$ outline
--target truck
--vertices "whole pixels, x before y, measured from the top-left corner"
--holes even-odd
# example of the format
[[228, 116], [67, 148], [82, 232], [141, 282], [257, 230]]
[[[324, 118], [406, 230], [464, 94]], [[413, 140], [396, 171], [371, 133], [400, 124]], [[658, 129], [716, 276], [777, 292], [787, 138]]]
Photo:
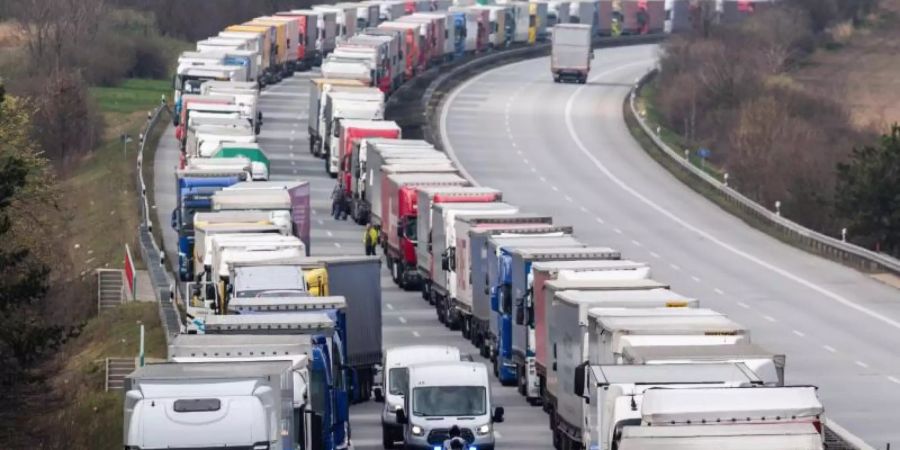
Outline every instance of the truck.
[[[244, 23], [246, 24], [234, 25], [225, 28], [224, 33], [248, 33], [257, 35], [261, 46], [260, 52], [262, 56], [262, 63], [259, 67], [260, 77], [263, 81], [263, 85], [269, 85], [279, 82], [282, 78], [279, 57], [277, 50], [278, 43], [275, 27], [269, 24], [260, 24]], [[225, 36], [222, 32], [219, 36]]]
[[[340, 345], [343, 326], [340, 311], [332, 310], [285, 313], [268, 313], [237, 315], [210, 315], [203, 317], [198, 330], [200, 334], [223, 336], [232, 335], [248, 338], [257, 335], [287, 335], [297, 339], [311, 339], [315, 357], [310, 360], [318, 365], [313, 367], [320, 372], [330, 372], [331, 378], [323, 380], [312, 380], [331, 384], [334, 391], [334, 403], [314, 405], [313, 412], [323, 411], [306, 419], [311, 421], [311, 429], [323, 429], [321, 446], [311, 448], [347, 448], [350, 433], [348, 391], [348, 382], [351, 378], [350, 370], [345, 367], [346, 359], [340, 349]], [[326, 388], [321, 384], [312, 384], [310, 389]]]
[[177, 234], [178, 250], [178, 276], [181, 281], [191, 281], [193, 273], [192, 260], [194, 237], [194, 231], [193, 222], [195, 213], [208, 211], [212, 210], [212, 197], [216, 191], [247, 179], [247, 172], [233, 172], [202, 170], [176, 170], [176, 205], [171, 214], [170, 225]]
[[310, 81], [309, 104], [308, 127], [309, 142], [311, 154], [318, 156], [323, 145], [324, 130], [319, 128], [322, 121], [322, 115], [324, 110], [325, 98], [326, 93], [333, 88], [340, 86], [361, 88], [365, 88], [365, 84], [355, 80], [348, 80], [317, 78], [312, 78]]
[[[299, 238], [304, 244], [308, 256], [311, 248], [310, 230], [311, 226], [311, 198], [310, 185], [308, 181], [287, 181], [244, 182], [231, 185], [215, 199], [218, 203], [214, 201], [216, 210], [252, 209], [267, 210], [289, 210], [292, 227], [291, 234]], [[254, 194], [262, 195], [269, 194], [264, 198], [253, 198]], [[235, 196], [234, 201], [229, 201], [225, 197], [231, 195]]]
[[199, 92], [193, 94], [182, 94], [179, 99], [179, 103], [176, 106], [177, 112], [173, 113], [174, 117], [175, 133], [175, 137], [182, 142], [182, 148], [189, 116], [192, 108], [203, 112], [202, 106], [221, 105], [234, 105], [234, 97], [218, 95], [217, 96], [203, 95]]
[[420, 24], [420, 34], [422, 45], [420, 55], [420, 62], [424, 63], [424, 67], [430, 67], [443, 61], [445, 30], [445, 21], [435, 16], [424, 16], [418, 12], [399, 18], [397, 22]]
[[219, 212], [196, 213], [194, 217], [194, 240], [192, 260], [192, 266], [198, 269], [194, 274], [201, 273], [206, 261], [211, 261], [211, 249], [210, 245], [212, 236], [224, 233], [232, 234], [243, 233], [268, 233], [279, 234], [287, 236], [291, 234], [292, 228], [288, 211], [223, 211]]
[[289, 58], [289, 35], [288, 24], [284, 19], [276, 21], [262, 17], [258, 17], [242, 24], [242, 26], [252, 27], [269, 28], [269, 34], [272, 38], [272, 47], [270, 63], [271, 71], [275, 80], [280, 81], [291, 74], [289, 70], [290, 63]]
[[223, 64], [230, 65], [242, 66], [246, 68], [247, 73], [246, 82], [252, 82], [258, 86], [260, 56], [258, 51], [249, 49], [253, 44], [252, 38], [247, 37], [243, 38], [231, 38], [215, 36], [197, 42], [196, 47], [198, 52], [209, 54], [219, 53], [224, 54]]
[[[336, 383], [327, 347], [316, 343], [311, 338], [307, 340], [288, 335], [213, 335], [181, 334], [174, 337], [168, 347], [168, 358], [170, 362], [185, 364], [215, 362], [236, 364], [275, 361], [289, 361], [293, 391], [291, 403], [293, 409], [295, 444], [292, 448], [315, 448], [334, 449], [343, 447], [342, 442], [335, 446], [331, 430], [322, 425], [331, 424], [334, 413], [332, 405], [341, 401], [339, 389], [340, 384]], [[331, 447], [325, 444], [331, 442]]]
[[383, 365], [383, 387], [376, 387], [376, 392], [381, 391], [381, 399], [384, 403], [381, 416], [382, 430], [382, 440], [384, 449], [391, 449], [395, 447], [397, 441], [403, 441], [403, 426], [396, 421], [396, 411], [403, 408], [404, 399], [409, 389], [409, 367], [418, 364], [437, 362], [448, 362], [461, 361], [463, 356], [458, 348], [450, 346], [438, 345], [411, 345], [391, 348], [385, 351]]
[[124, 407], [124, 448], [156, 449], [165, 448], [204, 448], [217, 447], [242, 448], [295, 449], [300, 443], [302, 416], [297, 417], [293, 407], [294, 391], [293, 374], [296, 366], [289, 360], [259, 362], [159, 363], [140, 367], [126, 377]]
[[[457, 277], [456, 270], [469, 270], [464, 265], [465, 258], [456, 258], [457, 246], [456, 217], [462, 215], [503, 216], [519, 213], [518, 207], [494, 200], [493, 196], [482, 196], [474, 201], [446, 201], [437, 194], [438, 201], [431, 200], [431, 223], [429, 230], [430, 261], [433, 268], [430, 281], [428, 301], [434, 305], [439, 321], [451, 329], [460, 329], [465, 323], [466, 327], [472, 312], [470, 305], [465, 305], [457, 300], [455, 307], [453, 301], [457, 290]], [[449, 195], [449, 200], [456, 200]]]
[[376, 27], [371, 27], [366, 29], [352, 39], [379, 38], [385, 38], [390, 39], [389, 52], [391, 63], [391, 92], [395, 91], [404, 82], [405, 60], [402, 52], [404, 45], [403, 38], [404, 34], [402, 31], [394, 29], [384, 29]]
[[[617, 446], [619, 437], [625, 429], [640, 426], [642, 418], [641, 409], [647, 394], [658, 389], [676, 390], [696, 388], [740, 388], [746, 386], [760, 386], [761, 382], [756, 374], [742, 363], [712, 363], [701, 365], [687, 364], [635, 365], [581, 365], [576, 371], [573, 380], [565, 380], [563, 389], [569, 388], [568, 384], [572, 383], [571, 390], [574, 394], [560, 402], [560, 408], [566, 417], [583, 417], [582, 439], [577, 445], [600, 450], [609, 450]], [[555, 432], [554, 443], [566, 439]]]
[[[613, 279], [617, 281], [624, 278], [643, 279], [649, 278], [650, 272], [649, 267], [645, 264], [627, 260], [611, 260], [597, 259], [595, 260], [584, 260], [542, 261], [532, 264], [532, 282], [531, 303], [533, 307], [533, 315], [535, 343], [535, 364], [542, 401], [545, 405], [546, 379], [548, 348], [548, 323], [550, 315], [551, 302], [556, 291], [570, 289], [602, 289], [606, 287], [602, 283], [585, 285], [565, 283], [565, 280], [592, 279], [606, 280]], [[546, 283], [558, 280], [560, 283], [545, 289]], [[632, 273], [631, 278], [624, 275], [628, 273]]]
[[424, 63], [425, 61], [422, 47], [424, 43], [420, 35], [421, 24], [401, 22], [399, 18], [384, 22], [378, 25], [379, 29], [398, 31], [403, 34], [402, 41], [402, 48], [401, 53], [404, 59], [404, 80], [409, 81], [424, 69]]
[[[237, 66], [215, 65], [205, 65], [201, 66], [192, 66], [184, 68], [177, 73], [174, 80], [175, 92], [174, 118], [179, 118], [181, 111], [181, 96], [184, 94], [198, 94], [203, 83], [210, 80], [225, 81], [245, 81], [244, 72], [243, 68]], [[173, 121], [173, 125], [178, 125], [177, 121]]]
[[559, 24], [565, 24], [570, 23], [570, 1], [547, 1], [548, 9], [548, 27], [553, 27]]
[[390, 93], [396, 88], [397, 84], [400, 80], [399, 36], [362, 34], [354, 36], [346, 41], [345, 48], [348, 51], [361, 51], [365, 49], [372, 51], [377, 62], [378, 71], [374, 85], [380, 89], [386, 94]]
[[361, 1], [357, 3], [357, 11], [356, 15], [357, 19], [357, 32], [364, 30], [368, 27], [375, 27], [380, 21], [380, 4], [376, 1]]
[[339, 163], [339, 148], [332, 151], [331, 144], [334, 143], [337, 122], [343, 119], [376, 120], [382, 119], [384, 114], [384, 95], [378, 88], [367, 88], [369, 89], [335, 90], [326, 93], [321, 122], [318, 128], [322, 133], [322, 143], [324, 148], [319, 153], [325, 157], [326, 170], [329, 175], [336, 179]]
[[252, 173], [252, 164], [249, 158], [240, 156], [225, 158], [192, 158], [187, 160], [185, 168], [189, 170], [223, 170], [239, 172]]
[[721, 423], [738, 428], [755, 425], [784, 423], [786, 418], [790, 418], [790, 423], [806, 424], [818, 431], [820, 444], [823, 440], [824, 408], [817, 394], [816, 386], [785, 386], [783, 387], [749, 387], [733, 388], [699, 387], [687, 389], [652, 389], [645, 392], [641, 412], [641, 427], [675, 428], [687, 425]]
[[665, 6], [666, 0], [623, 0], [620, 2], [621, 14], [624, 19], [621, 30], [622, 34], [633, 35], [638, 35], [656, 33], [660, 33], [664, 30], [666, 15]]
[[588, 25], [580, 24], [558, 24], [553, 29], [551, 51], [551, 72], [555, 83], [571, 80], [584, 85], [587, 81], [593, 55], [591, 43], [591, 30]]
[[283, 53], [284, 63], [283, 76], [287, 77], [292, 76], [295, 71], [299, 70], [298, 46], [300, 41], [300, 23], [297, 18], [277, 15], [265, 16], [255, 18], [252, 23], [257, 23], [272, 24], [276, 26], [278, 31], [284, 30], [284, 41], [279, 40], [279, 55]]
[[253, 181], [264, 181], [268, 180], [270, 172], [270, 162], [267, 156], [258, 143], [238, 143], [228, 142], [220, 144], [212, 156], [213, 159], [242, 157], [248, 159], [251, 163], [251, 173]]
[[[367, 172], [365, 159], [359, 160], [360, 155], [365, 158], [365, 145], [360, 145], [353, 148], [349, 167], [351, 215], [357, 223], [363, 225], [370, 222], [370, 211], [372, 203], [371, 192], [374, 192], [374, 184], [367, 183]], [[439, 158], [440, 152], [434, 152], [435, 158], [405, 159], [387, 159], [388, 164], [380, 166], [379, 171], [382, 176], [398, 173], [408, 173], [412, 172], [421, 173], [455, 173], [456, 171], [449, 158]]]
[[714, 450], [726, 448], [730, 450], [753, 450], [763, 448], [774, 450], [824, 450], [820, 435], [813, 425], [785, 423], [775, 425], [753, 425], [737, 427], [730, 425], [697, 425], [674, 427], [625, 427], [618, 441], [618, 449], [623, 450], [659, 450], [675, 448], [689, 448], [697, 450]]
[[201, 86], [201, 93], [204, 95], [212, 95], [231, 96], [234, 104], [241, 107], [240, 116], [249, 120], [254, 129], [256, 134], [259, 134], [262, 123], [262, 112], [258, 109], [259, 97], [259, 90], [255, 82], [234, 82], [208, 81]]
[[194, 157], [207, 158], [211, 157], [219, 146], [224, 142], [245, 143], [255, 143], [257, 139], [253, 129], [248, 124], [247, 127], [235, 125], [236, 126], [218, 125], [201, 125], [189, 128], [187, 134], [185, 146], [185, 153], [188, 158]]
[[774, 353], [752, 343], [740, 343], [729, 345], [677, 346], [626, 346], [622, 353], [623, 362], [627, 364], [654, 364], [687, 363], [706, 364], [712, 362], [741, 362], [745, 364], [758, 375], [765, 384], [771, 386], [784, 386], [784, 373], [786, 358], [784, 354]]
[[356, 3], [341, 3], [332, 5], [313, 5], [312, 9], [316, 11], [327, 11], [336, 13], [336, 40], [340, 41], [350, 37], [356, 34]]
[[541, 404], [540, 384], [536, 369], [536, 325], [535, 314], [536, 308], [533, 295], [535, 274], [532, 268], [533, 263], [545, 261], [604, 260], [618, 260], [622, 257], [619, 251], [608, 248], [598, 247], [550, 248], [540, 245], [536, 247], [511, 246], [506, 254], [510, 257], [512, 308], [513, 315], [511, 335], [512, 362], [515, 366], [519, 391], [530, 404]]
[[306, 273], [307, 285], [312, 295], [339, 296], [346, 298], [348, 306], [346, 310], [347, 323], [351, 325], [346, 332], [346, 364], [352, 376], [350, 383], [351, 401], [355, 403], [367, 401], [373, 391], [376, 368], [382, 361], [382, 332], [381, 263], [377, 257], [355, 256], [318, 256], [308, 258], [302, 264]]
[[396, 411], [397, 422], [403, 425], [404, 444], [407, 449], [428, 450], [441, 446], [449, 437], [449, 429], [455, 425], [460, 429], [461, 437], [467, 441], [471, 447], [490, 450], [495, 448], [493, 425], [504, 421], [504, 408], [494, 407], [488, 371], [484, 364], [472, 362], [435, 362], [409, 366], [409, 390], [404, 399], [403, 408]]
[[397, 173], [383, 176], [381, 189], [380, 214], [372, 209], [372, 223], [381, 227], [383, 248], [388, 267], [395, 282], [402, 288], [418, 288], [422, 281], [418, 276], [415, 248], [418, 242], [417, 227], [417, 189], [421, 187], [434, 186], [465, 186], [467, 181], [454, 172], [436, 173]]
[[417, 235], [422, 237], [422, 245], [416, 244], [416, 259], [419, 276], [424, 282], [422, 288], [423, 299], [433, 303], [431, 292], [432, 279], [441, 272], [441, 259], [434, 260], [432, 252], [433, 242], [433, 205], [441, 203], [464, 203], [497, 202], [502, 200], [502, 192], [491, 188], [465, 186], [467, 187], [427, 187], [418, 189], [417, 210], [417, 217], [416, 221]]
[[[486, 254], [487, 242], [491, 236], [533, 234], [549, 235], [554, 234], [560, 236], [573, 232], [571, 227], [552, 225], [552, 217], [533, 214], [517, 213], [519, 214], [490, 218], [468, 219], [469, 231], [457, 230], [457, 236], [468, 235], [468, 252], [457, 252], [456, 258], [469, 258], [462, 263], [469, 267], [469, 277], [463, 277], [470, 287], [459, 287], [458, 294], [462, 301], [466, 301], [469, 295], [472, 299], [472, 315], [469, 322], [468, 337], [484, 357], [490, 357], [489, 343], [491, 339], [491, 325], [492, 315], [490, 288], [491, 284], [488, 271], [488, 259], [490, 255]], [[469, 218], [457, 218], [458, 226], [460, 221]]]
[[[530, 27], [529, 43], [546, 41], [548, 34], [548, 10], [549, 2], [542, 0], [529, 0], [529, 13], [534, 25]], [[532, 39], [531, 32], [534, 31], [534, 35]]]
[[366, 192], [370, 202], [369, 208], [370, 213], [381, 214], [381, 196], [383, 180], [385, 175], [382, 169], [386, 164], [387, 160], [400, 158], [422, 160], [439, 160], [448, 161], [447, 156], [425, 141], [415, 140], [385, 139], [366, 139], [365, 151], [360, 146], [359, 161], [358, 166], [365, 167], [365, 170], [360, 170], [361, 178], [368, 186], [371, 192]]
[[220, 38], [234, 40], [242, 40], [246, 42], [243, 49], [256, 53], [256, 68], [257, 82], [260, 88], [264, 86], [269, 82], [267, 71], [269, 64], [268, 60], [269, 56], [267, 42], [267, 34], [258, 30], [232, 31], [225, 30], [220, 32], [216, 37]]
[[346, 196], [350, 197], [352, 192], [352, 170], [351, 166], [353, 149], [359, 146], [360, 141], [367, 138], [374, 138], [379, 137], [397, 139], [401, 138], [401, 128], [393, 121], [376, 120], [338, 119], [334, 133], [337, 137], [332, 137], [331, 148], [337, 150], [330, 155], [338, 161], [339, 175], [339, 181]]

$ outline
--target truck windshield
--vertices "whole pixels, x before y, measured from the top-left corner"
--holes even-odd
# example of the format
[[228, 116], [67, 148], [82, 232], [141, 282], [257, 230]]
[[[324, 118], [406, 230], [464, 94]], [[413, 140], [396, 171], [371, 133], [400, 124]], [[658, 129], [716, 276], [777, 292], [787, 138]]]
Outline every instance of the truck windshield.
[[389, 370], [389, 392], [393, 395], [405, 395], [408, 387], [408, 368], [393, 368]]
[[419, 416], [478, 416], [486, 414], [486, 389], [481, 386], [437, 386], [433, 387], [418, 387], [413, 390], [412, 410], [414, 415]]
[[186, 78], [183, 83], [183, 93], [188, 94], [201, 94], [201, 85], [208, 80], [204, 79], [190, 78]]

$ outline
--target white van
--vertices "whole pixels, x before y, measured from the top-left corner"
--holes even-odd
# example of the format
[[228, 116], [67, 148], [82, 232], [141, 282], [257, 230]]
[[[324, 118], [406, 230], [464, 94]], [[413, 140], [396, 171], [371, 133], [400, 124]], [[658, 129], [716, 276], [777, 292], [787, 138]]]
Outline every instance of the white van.
[[492, 408], [491, 391], [487, 368], [483, 363], [467, 362], [445, 362], [420, 364], [409, 366], [409, 389], [404, 401], [404, 406], [396, 412], [397, 421], [404, 426], [405, 448], [409, 450], [431, 450], [442, 445], [449, 437], [449, 431], [454, 425], [459, 428], [461, 436], [469, 446], [484, 450], [493, 450], [495, 446], [493, 425], [503, 421], [504, 409], [500, 407]]
[[376, 399], [383, 400], [384, 404], [382, 415], [382, 427], [383, 445], [385, 449], [393, 448], [395, 441], [403, 441], [403, 426], [396, 421], [396, 411], [403, 408], [404, 397], [409, 385], [409, 365], [436, 362], [453, 362], [462, 360], [460, 351], [457, 347], [434, 345], [415, 345], [391, 348], [384, 353], [383, 372], [383, 387], [376, 387]]

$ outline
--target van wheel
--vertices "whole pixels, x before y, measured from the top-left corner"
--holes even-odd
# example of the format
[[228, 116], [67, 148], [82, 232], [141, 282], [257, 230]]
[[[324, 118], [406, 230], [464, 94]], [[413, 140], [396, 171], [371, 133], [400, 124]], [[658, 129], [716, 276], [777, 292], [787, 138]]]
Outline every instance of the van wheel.
[[382, 427], [382, 431], [383, 449], [394, 449], [395, 445], [393, 439], [390, 428], [383, 425]]

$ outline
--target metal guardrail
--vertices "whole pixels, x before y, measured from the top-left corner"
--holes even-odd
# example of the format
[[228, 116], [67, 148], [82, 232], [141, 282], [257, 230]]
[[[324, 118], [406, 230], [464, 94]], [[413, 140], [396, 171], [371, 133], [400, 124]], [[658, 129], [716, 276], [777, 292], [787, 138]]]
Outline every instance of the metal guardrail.
[[720, 193], [725, 200], [745, 213], [772, 227], [777, 232], [792, 242], [796, 242], [815, 253], [856, 268], [868, 271], [888, 271], [900, 276], [900, 260], [826, 235], [807, 228], [776, 213], [759, 204], [718, 180], [694, 165], [681, 154], [669, 147], [638, 112], [636, 106], [636, 97], [641, 88], [656, 75], [657, 69], [652, 69], [636, 81], [629, 96], [629, 109], [643, 131], [657, 147], [690, 174], [706, 183]]
[[151, 112], [140, 137], [139, 146], [136, 162], [136, 183], [139, 195], [139, 208], [141, 212], [141, 223], [139, 227], [139, 235], [141, 255], [147, 267], [159, 307], [159, 312], [162, 325], [164, 329], [167, 343], [176, 335], [181, 332], [181, 321], [178, 310], [174, 302], [174, 283], [165, 268], [165, 255], [156, 241], [152, 233], [153, 221], [153, 212], [149, 204], [146, 185], [143, 174], [143, 158], [145, 146], [163, 114], [170, 116], [171, 112], [164, 100], [160, 105]]

